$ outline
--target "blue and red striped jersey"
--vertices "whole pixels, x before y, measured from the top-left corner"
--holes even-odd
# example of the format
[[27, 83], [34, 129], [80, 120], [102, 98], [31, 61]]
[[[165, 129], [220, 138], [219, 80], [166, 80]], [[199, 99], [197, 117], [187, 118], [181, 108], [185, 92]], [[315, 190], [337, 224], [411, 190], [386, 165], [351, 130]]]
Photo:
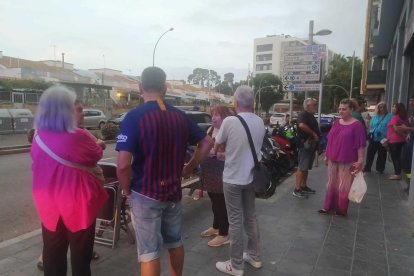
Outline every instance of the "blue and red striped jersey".
[[131, 183], [131, 189], [136, 192], [156, 200], [163, 201], [171, 201], [176, 202], [181, 200], [181, 179], [182, 171], [185, 159], [186, 148], [188, 143], [192, 144], [199, 143], [207, 134], [201, 129], [180, 110], [172, 106], [162, 102], [159, 104], [155, 101], [150, 101], [128, 112], [122, 123], [116, 146], [116, 151], [127, 151], [131, 153], [133, 157], [132, 168], [133, 173]]

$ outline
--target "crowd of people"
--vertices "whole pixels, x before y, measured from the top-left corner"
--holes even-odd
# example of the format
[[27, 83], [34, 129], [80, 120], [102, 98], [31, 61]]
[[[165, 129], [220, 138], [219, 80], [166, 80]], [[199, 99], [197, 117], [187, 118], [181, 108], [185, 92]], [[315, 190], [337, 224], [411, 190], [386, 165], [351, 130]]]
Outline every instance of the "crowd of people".
[[[195, 169], [200, 166], [203, 189], [207, 191], [211, 202], [212, 224], [201, 233], [201, 237], [213, 237], [206, 243], [213, 248], [229, 244], [229, 259], [217, 261], [216, 269], [230, 275], [243, 275], [245, 262], [258, 270], [262, 267], [260, 234], [255, 207], [255, 193], [253, 185], [254, 149], [259, 160], [265, 131], [263, 120], [252, 112], [254, 105], [254, 91], [248, 86], [239, 86], [234, 94], [234, 108], [216, 106], [211, 109], [212, 125], [206, 132], [201, 129], [180, 110], [164, 101], [166, 90], [166, 75], [161, 68], [149, 67], [142, 72], [140, 88], [145, 103], [129, 111], [121, 126], [116, 145], [118, 182], [131, 209], [137, 244], [137, 252], [141, 275], [161, 275], [161, 247], [168, 249], [169, 271], [171, 275], [182, 275], [184, 263], [184, 249], [181, 234], [182, 227], [181, 180], [193, 174]], [[62, 86], [53, 86], [42, 94], [35, 119], [36, 131], [32, 131], [33, 191], [34, 201], [42, 223], [43, 251], [43, 266], [45, 275], [67, 275], [67, 251], [70, 246], [72, 275], [91, 275], [90, 263], [96, 254], [93, 250], [96, 217], [107, 198], [102, 184], [102, 173], [97, 165], [105, 148], [103, 141], [95, 139], [81, 125], [82, 120], [75, 94]], [[392, 114], [388, 113], [384, 102], [378, 103], [376, 113], [367, 127], [361, 115], [363, 106], [361, 102], [344, 99], [339, 104], [339, 119], [334, 122], [329, 133], [324, 161], [327, 167], [327, 179], [325, 201], [319, 213], [347, 217], [348, 205], [348, 195], [355, 174], [361, 172], [370, 173], [376, 155], [376, 171], [383, 175], [388, 151], [392, 159], [395, 173], [388, 178], [394, 180], [400, 179], [405, 162], [401, 161], [401, 152], [407, 159], [412, 151], [414, 124], [413, 116], [409, 117], [403, 103], [397, 103], [392, 108]], [[308, 174], [311, 169], [321, 136], [318, 123], [314, 116], [317, 108], [317, 100], [308, 97], [303, 104], [304, 111], [298, 115], [299, 159], [293, 196], [303, 198], [316, 193], [308, 184]], [[196, 148], [190, 160], [185, 164], [186, 149], [188, 144], [195, 144]], [[414, 96], [410, 101], [410, 106], [414, 109]], [[243, 244], [245, 233], [247, 237], [247, 245]], [[248, 135], [252, 136], [250, 148]], [[243, 123], [247, 125], [247, 133]]]

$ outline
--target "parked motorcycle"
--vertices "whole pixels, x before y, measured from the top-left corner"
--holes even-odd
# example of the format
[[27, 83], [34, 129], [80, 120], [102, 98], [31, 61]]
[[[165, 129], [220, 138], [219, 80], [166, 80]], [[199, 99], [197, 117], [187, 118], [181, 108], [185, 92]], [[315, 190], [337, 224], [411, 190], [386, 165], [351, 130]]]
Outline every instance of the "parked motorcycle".
[[290, 124], [276, 128], [274, 128], [272, 132], [272, 137], [279, 145], [280, 149], [286, 156], [288, 160], [289, 165], [288, 167], [290, 171], [297, 166], [298, 162], [298, 143], [297, 124]]

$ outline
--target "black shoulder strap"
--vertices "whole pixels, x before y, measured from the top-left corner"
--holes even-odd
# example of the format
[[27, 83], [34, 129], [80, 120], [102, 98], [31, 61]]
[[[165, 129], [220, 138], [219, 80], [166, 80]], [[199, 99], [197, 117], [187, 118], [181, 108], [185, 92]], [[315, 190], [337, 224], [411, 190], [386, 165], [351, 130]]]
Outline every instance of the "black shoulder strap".
[[246, 122], [245, 121], [240, 115], [236, 115], [236, 116], [240, 121], [245, 129], [245, 130], [247, 134], [248, 139], [250, 146], [254, 161], [256, 169], [259, 168], [259, 164], [256, 152], [254, 146], [250, 131], [248, 127]]

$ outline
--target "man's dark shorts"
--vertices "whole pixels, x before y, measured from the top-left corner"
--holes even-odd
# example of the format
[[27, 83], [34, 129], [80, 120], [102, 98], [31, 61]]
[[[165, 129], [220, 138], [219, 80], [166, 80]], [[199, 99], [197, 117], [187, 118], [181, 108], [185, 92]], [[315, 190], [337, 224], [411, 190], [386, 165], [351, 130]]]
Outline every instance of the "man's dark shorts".
[[315, 149], [308, 150], [303, 148], [299, 148], [298, 153], [298, 158], [299, 160], [298, 165], [298, 169], [301, 171], [307, 171], [312, 169], [313, 162], [315, 157]]

